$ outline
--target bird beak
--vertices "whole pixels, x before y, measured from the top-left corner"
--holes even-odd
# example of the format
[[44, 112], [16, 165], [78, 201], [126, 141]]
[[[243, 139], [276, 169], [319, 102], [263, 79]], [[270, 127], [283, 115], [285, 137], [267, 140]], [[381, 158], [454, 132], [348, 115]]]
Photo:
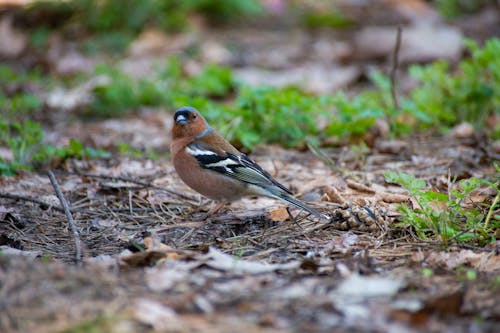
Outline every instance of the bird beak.
[[182, 115], [178, 115], [175, 120], [176, 124], [180, 124], [184, 125], [188, 124], [188, 120], [187, 119], [184, 115], [180, 114]]

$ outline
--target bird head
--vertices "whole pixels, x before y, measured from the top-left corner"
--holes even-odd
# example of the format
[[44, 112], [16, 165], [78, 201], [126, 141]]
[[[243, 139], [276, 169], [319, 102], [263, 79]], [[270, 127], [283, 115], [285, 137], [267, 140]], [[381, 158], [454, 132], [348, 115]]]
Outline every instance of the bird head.
[[174, 122], [172, 132], [173, 138], [193, 137], [197, 137], [210, 130], [210, 127], [206, 121], [200, 113], [195, 108], [188, 106], [177, 109], [174, 115]]

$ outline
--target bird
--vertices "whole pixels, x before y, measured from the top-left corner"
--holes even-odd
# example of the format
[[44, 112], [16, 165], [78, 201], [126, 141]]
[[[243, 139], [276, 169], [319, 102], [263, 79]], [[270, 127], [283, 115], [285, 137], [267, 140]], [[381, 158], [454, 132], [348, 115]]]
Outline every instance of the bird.
[[277, 181], [267, 172], [245, 154], [241, 152], [213, 129], [197, 109], [189, 106], [184, 106], [175, 111], [172, 129], [172, 138], [170, 149], [173, 165], [179, 177], [184, 183], [197, 192], [219, 203], [215, 211], [219, 210], [225, 203], [235, 201], [245, 196], [263, 196], [275, 198], [283, 201], [322, 219], [328, 219], [328, 216], [323, 214], [307, 205], [294, 197], [291, 191]]

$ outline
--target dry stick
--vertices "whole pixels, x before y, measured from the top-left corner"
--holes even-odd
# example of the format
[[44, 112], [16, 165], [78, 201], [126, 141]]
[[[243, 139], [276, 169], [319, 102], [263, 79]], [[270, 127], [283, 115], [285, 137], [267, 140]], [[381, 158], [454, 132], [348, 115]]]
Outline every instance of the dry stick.
[[74, 221], [69, 205], [64, 196], [57, 181], [53, 172], [49, 170], [48, 175], [54, 189], [60, 202], [64, 209], [65, 214], [67, 218], [71, 228], [75, 242], [76, 250], [76, 259], [77, 265], [81, 263], [81, 256], [82, 251], [81, 246], [81, 242], [75, 221]]
[[41, 206], [49, 207], [58, 211], [63, 212], [65, 210], [61, 208], [56, 206], [52, 206], [46, 202], [30, 197], [23, 196], [15, 194], [0, 192], [0, 197], [1, 197], [14, 200], [18, 200], [35, 203]]
[[395, 110], [399, 110], [399, 104], [397, 96], [396, 88], [397, 82], [397, 71], [399, 63], [399, 52], [401, 44], [402, 27], [398, 25], [396, 39], [396, 43], [394, 48], [392, 66], [390, 74], [391, 90], [391, 94]]
[[82, 173], [78, 172], [72, 173], [68, 172], [68, 174], [74, 174], [78, 175], [82, 177], [95, 178], [118, 180], [126, 182], [130, 182], [144, 187], [148, 187], [158, 189], [179, 197], [186, 200], [194, 200], [193, 198], [183, 194], [158, 186], [151, 184], [151, 183], [138, 180], [131, 178], [120, 176], [115, 176], [95, 174]]

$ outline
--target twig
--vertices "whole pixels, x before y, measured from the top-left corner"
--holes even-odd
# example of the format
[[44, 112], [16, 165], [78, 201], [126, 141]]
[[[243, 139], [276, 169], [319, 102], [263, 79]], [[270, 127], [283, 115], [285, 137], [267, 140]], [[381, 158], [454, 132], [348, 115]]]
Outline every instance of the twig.
[[399, 109], [399, 104], [397, 96], [396, 88], [397, 82], [397, 71], [399, 64], [399, 54], [401, 43], [402, 27], [398, 26], [397, 30], [396, 41], [393, 53], [392, 62], [392, 66], [390, 74], [391, 90], [391, 94], [394, 108], [397, 110]]
[[115, 176], [96, 174], [92, 174], [77, 172], [68, 172], [68, 174], [74, 174], [78, 175], [82, 177], [95, 178], [105, 179], [116, 180], [133, 183], [142, 186], [146, 188], [152, 188], [164, 191], [167, 193], [177, 196], [183, 199], [193, 201], [194, 199], [190, 196], [179, 193], [166, 188], [154, 185], [152, 183], [139, 180], [127, 177], [121, 176]]
[[0, 197], [15, 200], [19, 200], [28, 202], [32, 202], [40, 205], [44, 207], [49, 207], [58, 211], [63, 212], [64, 212], [64, 209], [57, 206], [53, 206], [44, 201], [40, 200], [30, 197], [23, 196], [15, 194], [0, 192]]
[[49, 170], [48, 175], [54, 189], [60, 202], [64, 209], [65, 214], [67, 218], [71, 228], [75, 242], [76, 250], [76, 259], [77, 265], [81, 263], [81, 256], [82, 251], [81, 246], [81, 242], [77, 228], [76, 224], [71, 213], [70, 207], [63, 194], [53, 172]]

